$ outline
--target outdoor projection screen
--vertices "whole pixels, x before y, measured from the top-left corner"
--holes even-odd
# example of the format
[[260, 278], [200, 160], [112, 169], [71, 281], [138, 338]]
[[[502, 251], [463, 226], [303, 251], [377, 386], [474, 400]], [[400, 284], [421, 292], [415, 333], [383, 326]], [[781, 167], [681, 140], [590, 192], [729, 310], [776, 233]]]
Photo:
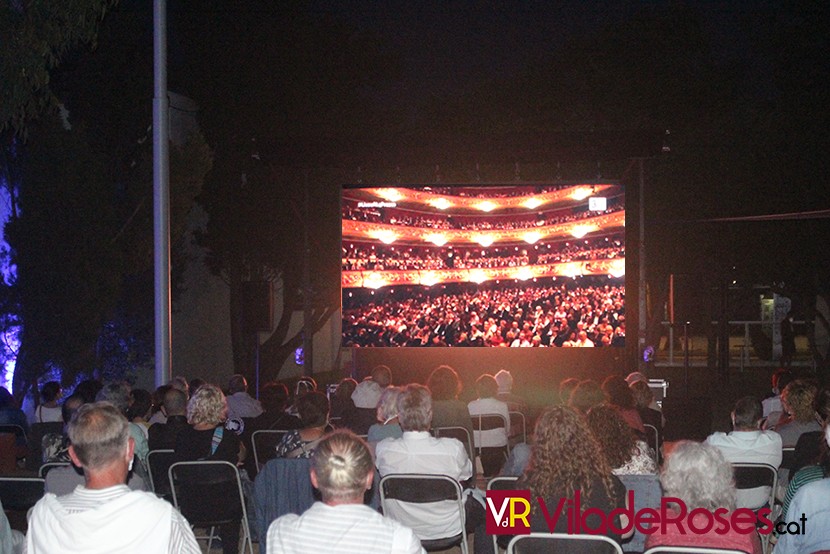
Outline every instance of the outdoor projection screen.
[[348, 185], [342, 188], [341, 230], [342, 347], [622, 347], [625, 343], [625, 188], [612, 182], [515, 185], [390, 186]]

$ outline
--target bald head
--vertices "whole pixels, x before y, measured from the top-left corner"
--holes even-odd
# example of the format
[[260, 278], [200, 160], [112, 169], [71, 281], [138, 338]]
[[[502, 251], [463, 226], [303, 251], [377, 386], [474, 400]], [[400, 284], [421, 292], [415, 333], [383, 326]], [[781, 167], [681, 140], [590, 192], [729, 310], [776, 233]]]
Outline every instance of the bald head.
[[180, 390], [175, 388], [170, 388], [164, 395], [162, 404], [166, 416], [185, 416], [186, 414], [187, 403], [188, 399], [186, 394]]

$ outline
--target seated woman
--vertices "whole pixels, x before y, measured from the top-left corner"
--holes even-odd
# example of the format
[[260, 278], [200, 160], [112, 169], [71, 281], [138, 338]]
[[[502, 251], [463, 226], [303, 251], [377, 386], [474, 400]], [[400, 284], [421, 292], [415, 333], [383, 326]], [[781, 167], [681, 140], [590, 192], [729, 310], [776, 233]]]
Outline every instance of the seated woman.
[[[540, 415], [535, 428], [531, 458], [528, 468], [516, 483], [516, 489], [529, 489], [533, 498], [542, 497], [549, 511], [555, 510], [561, 498], [574, 499], [575, 492], [580, 490], [582, 511], [593, 507], [608, 515], [614, 509], [626, 507], [626, 488], [617, 477], [613, 475], [599, 443], [592, 434], [583, 416], [570, 407], [557, 406], [549, 408]], [[538, 502], [531, 502], [530, 527], [532, 532], [550, 533], [547, 521]], [[628, 527], [628, 521], [625, 515], [615, 516], [614, 526], [609, 525], [608, 536], [618, 542], [633, 535], [633, 527], [624, 535], [614, 534], [610, 527], [623, 528]], [[606, 551], [603, 545], [587, 547], [573, 545], [566, 550], [573, 553]], [[568, 533], [568, 518], [558, 517], [553, 532]], [[603, 525], [600, 516], [593, 513], [587, 517], [587, 526], [595, 529]]]
[[789, 416], [787, 423], [779, 423], [774, 429], [782, 438], [783, 448], [795, 447], [800, 436], [805, 433], [821, 431], [821, 426], [816, 420], [814, 408], [814, 403], [818, 390], [815, 384], [799, 379], [788, 384], [781, 394], [781, 400], [783, 408]]
[[[481, 451], [480, 455], [484, 476], [490, 476], [498, 474], [504, 464], [507, 455], [508, 427], [499, 427], [494, 429], [474, 430], [473, 438], [475, 447]], [[476, 416], [490, 414], [497, 414], [502, 416], [509, 427], [510, 420], [508, 407], [506, 403], [495, 398], [498, 393], [498, 384], [492, 375], [483, 374], [476, 381], [476, 389], [479, 399], [469, 402], [468, 407], [469, 413], [474, 422], [478, 420]]]
[[621, 377], [617, 375], [610, 375], [602, 382], [602, 390], [606, 397], [606, 401], [618, 411], [628, 425], [638, 433], [644, 436], [645, 430], [641, 417], [637, 409], [632, 392], [625, 380]]
[[[736, 492], [732, 467], [717, 448], [707, 444], [681, 440], [673, 447], [664, 464], [660, 477], [664, 496], [680, 499], [685, 503], [687, 514], [698, 508], [712, 512], [722, 507], [730, 511], [735, 510]], [[723, 534], [713, 532], [700, 534], [690, 533], [687, 520], [680, 522], [686, 533], [682, 535], [678, 525], [666, 525], [665, 533], [657, 532], [646, 536], [646, 548], [668, 546], [706, 547], [738, 550], [754, 554], [762, 554], [762, 549], [757, 533], [743, 534], [731, 527]], [[708, 517], [700, 512], [694, 515], [695, 527], [704, 529]], [[671, 517], [676, 518], [677, 512], [669, 509]]]
[[310, 458], [317, 445], [329, 429], [328, 421], [330, 407], [328, 398], [319, 391], [309, 392], [298, 398], [296, 405], [302, 427], [298, 430], [294, 430], [286, 434], [276, 446], [276, 456], [284, 458]]
[[382, 393], [376, 410], [378, 423], [373, 424], [368, 430], [367, 441], [372, 445], [377, 443], [386, 438], [400, 438], [403, 432], [398, 421], [397, 401], [402, 389], [399, 387], [395, 387], [389, 386]]
[[[427, 385], [431, 393], [433, 410], [432, 427], [464, 427], [468, 432], [471, 440], [473, 436], [472, 421], [466, 403], [458, 399], [462, 387], [457, 372], [451, 367], [444, 364], [435, 368], [428, 378]], [[475, 453], [470, 450], [470, 445], [466, 445], [467, 453], [471, 460], [475, 460]]]
[[[203, 384], [194, 394], [187, 405], [187, 419], [190, 426], [181, 429], [176, 437], [174, 456], [175, 462], [182, 461], [209, 460], [226, 461], [237, 465], [244, 459], [245, 453], [237, 434], [225, 430], [223, 424], [228, 414], [227, 400], [219, 387], [211, 384]], [[237, 554], [241, 519], [219, 526], [219, 535], [222, 540], [223, 554]]]
[[599, 442], [614, 475], [653, 474], [657, 471], [653, 452], [645, 442], [637, 438], [633, 431], [622, 418], [616, 409], [606, 404], [592, 408], [588, 413], [587, 420], [592, 432]]

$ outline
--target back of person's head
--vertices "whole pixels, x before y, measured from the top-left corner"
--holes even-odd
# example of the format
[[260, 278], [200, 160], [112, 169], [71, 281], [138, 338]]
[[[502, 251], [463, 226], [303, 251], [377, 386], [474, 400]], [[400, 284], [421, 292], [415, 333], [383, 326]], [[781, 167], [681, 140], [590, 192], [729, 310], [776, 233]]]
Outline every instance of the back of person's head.
[[634, 398], [628, 384], [622, 377], [616, 375], [612, 375], [605, 378], [602, 384], [602, 389], [609, 403], [626, 409], [635, 407]]
[[125, 455], [128, 443], [129, 435], [128, 422], [119, 409], [108, 402], [103, 401], [83, 405], [76, 411], [68, 425], [68, 433], [73, 451], [84, 467], [93, 471], [104, 468]]
[[228, 391], [231, 395], [236, 393], [243, 392], [247, 392], [248, 388], [248, 384], [244, 376], [240, 374], [234, 374], [229, 380]]
[[338, 384], [334, 394], [335, 397], [343, 401], [350, 399], [352, 394], [358, 385], [357, 380], [350, 378], [343, 378]]
[[298, 399], [296, 404], [299, 416], [304, 428], [319, 427], [326, 425], [328, 421], [330, 406], [328, 398], [323, 394], [315, 390], [304, 395]]
[[190, 385], [188, 381], [185, 377], [181, 376], [177, 376], [172, 378], [168, 384], [171, 386], [180, 390], [186, 394], [190, 395]]
[[815, 417], [814, 402], [819, 388], [812, 382], [805, 380], [798, 379], [789, 383], [783, 390], [781, 394], [781, 399], [788, 412], [792, 415], [795, 421], [803, 423], [814, 421]]
[[163, 406], [164, 402], [164, 397], [168, 390], [172, 388], [170, 385], [161, 385], [154, 390], [152, 394], [153, 412], [157, 411]]
[[130, 392], [130, 398], [131, 402], [127, 412], [127, 418], [131, 421], [136, 418], [148, 418], [152, 407], [152, 395], [146, 389], [132, 389]]
[[391, 370], [388, 366], [384, 365], [378, 365], [373, 369], [371, 373], [371, 377], [380, 387], [384, 388], [390, 386], [392, 383], [392, 375]]
[[671, 450], [661, 470], [660, 479], [663, 489], [664, 497], [674, 497], [684, 501], [689, 511], [699, 508], [713, 511], [719, 508], [734, 509], [736, 497], [732, 466], [724, 457], [718, 448], [704, 443], [683, 440], [678, 442]]
[[265, 412], [272, 413], [278, 413], [284, 411], [288, 405], [289, 401], [289, 391], [285, 384], [278, 382], [269, 382], [264, 385], [260, 392], [260, 402]]
[[227, 417], [227, 401], [225, 396], [221, 389], [215, 385], [207, 383], [199, 387], [188, 403], [187, 408], [187, 421], [192, 425], [211, 425], [215, 426], [223, 422]]
[[433, 370], [428, 378], [427, 385], [431, 393], [432, 400], [437, 401], [449, 400], [457, 398], [461, 390], [461, 384], [457, 373], [452, 367], [445, 365], [440, 365]]
[[562, 380], [559, 385], [559, 396], [562, 404], [567, 404], [574, 389], [579, 385], [580, 381], [575, 378], [571, 377]]
[[182, 416], [186, 415], [188, 402], [188, 399], [186, 394], [180, 390], [172, 387], [170, 387], [165, 393], [163, 399], [163, 406], [167, 416]]
[[813, 407], [816, 415], [824, 427], [830, 425], [830, 388], [823, 388], [816, 394]]
[[494, 377], [498, 385], [498, 393], [502, 393], [506, 394], [511, 392], [512, 390], [514, 380], [511, 373], [505, 369], [501, 369], [496, 373]]
[[494, 398], [498, 393], [498, 385], [494, 377], [488, 374], [483, 374], [477, 379], [475, 384], [476, 388], [476, 392], [479, 398]]
[[591, 407], [601, 404], [605, 401], [605, 397], [599, 384], [591, 379], [580, 381], [574, 389], [569, 398], [568, 405], [585, 414]]
[[59, 382], [55, 381], [49, 381], [43, 385], [40, 392], [41, 398], [44, 403], [56, 401], [59, 397], [61, 392], [61, 387]]
[[788, 370], [783, 370], [779, 372], [781, 373], [774, 374], [774, 385], [773, 387], [776, 393], [780, 395], [787, 385], [797, 379], [794, 373]]
[[401, 392], [398, 398], [397, 404], [399, 424], [404, 431], [429, 431], [432, 421], [432, 396], [429, 388], [419, 384], [408, 384]]
[[74, 393], [66, 398], [62, 404], [61, 408], [62, 412], [63, 423], [68, 424], [74, 414], [85, 402], [81, 395]]
[[79, 394], [83, 399], [84, 403], [91, 403], [96, 401], [96, 397], [103, 387], [103, 385], [98, 379], [88, 379], [80, 382], [74, 389], [73, 394]]
[[190, 381], [188, 385], [188, 389], [185, 391], [189, 398], [193, 396], [195, 393], [202, 385], [206, 384], [206, 381], [200, 378], [195, 378]]
[[733, 425], [736, 430], [753, 430], [758, 429], [763, 412], [762, 404], [758, 399], [752, 396], [745, 396], [736, 402], [733, 412]]
[[622, 417], [616, 408], [608, 404], [601, 404], [590, 409], [586, 417], [591, 431], [600, 444], [609, 464], [613, 468], [618, 468], [626, 464], [631, 458], [636, 447], [636, 438], [631, 428]]
[[389, 386], [391, 387], [384, 388], [377, 406], [377, 420], [384, 423], [398, 416], [398, 411], [397, 404], [402, 388]]
[[106, 401], [110, 403], [120, 410], [125, 416], [130, 404], [130, 386], [123, 382], [113, 382], [105, 385], [98, 393], [95, 398], [96, 402]]
[[325, 503], [362, 503], [364, 493], [367, 489], [374, 471], [374, 466], [371, 454], [365, 442], [348, 430], [338, 430], [325, 436], [315, 449], [311, 461], [311, 469], [316, 479], [316, 484]]
[[641, 409], [648, 408], [654, 400], [654, 395], [651, 389], [645, 381], [635, 381], [629, 385], [633, 396], [636, 407]]

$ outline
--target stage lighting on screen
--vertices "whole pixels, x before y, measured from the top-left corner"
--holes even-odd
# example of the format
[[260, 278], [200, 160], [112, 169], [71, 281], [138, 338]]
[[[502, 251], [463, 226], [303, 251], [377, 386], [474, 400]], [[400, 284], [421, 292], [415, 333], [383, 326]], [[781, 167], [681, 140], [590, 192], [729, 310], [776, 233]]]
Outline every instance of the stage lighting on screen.
[[415, 186], [347, 185], [342, 190], [341, 232], [342, 344], [347, 347], [419, 347], [423, 346], [484, 347], [506, 346], [565, 347], [576, 329], [585, 329], [596, 347], [623, 347], [625, 339], [625, 191], [618, 183], [609, 183], [471, 184]]

